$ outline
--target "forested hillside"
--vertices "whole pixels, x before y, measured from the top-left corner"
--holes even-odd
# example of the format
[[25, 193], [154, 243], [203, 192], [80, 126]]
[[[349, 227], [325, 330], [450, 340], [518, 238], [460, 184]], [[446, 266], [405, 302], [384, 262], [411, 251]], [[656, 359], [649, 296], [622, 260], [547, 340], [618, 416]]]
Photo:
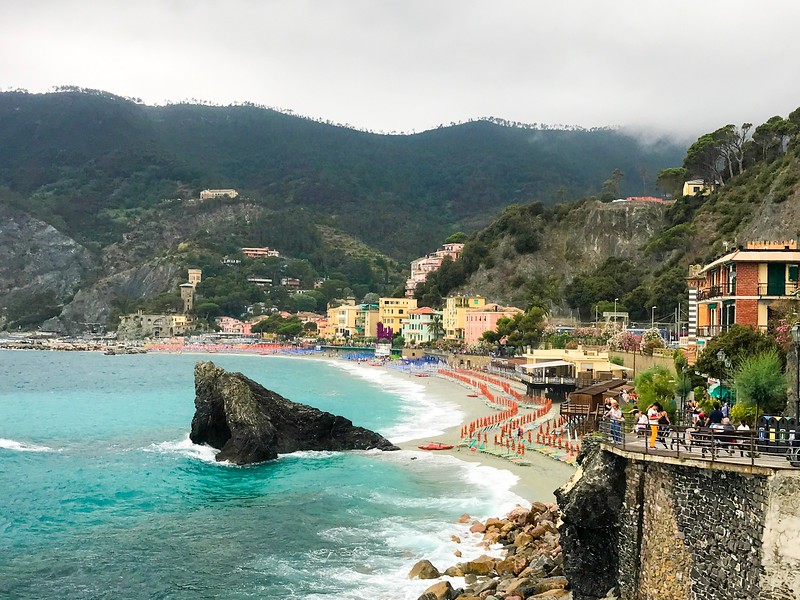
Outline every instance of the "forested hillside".
[[[595, 198], [553, 207], [532, 203], [506, 207], [488, 227], [474, 234], [466, 243], [463, 260], [447, 264], [416, 292], [421, 303], [436, 305], [442, 296], [453, 291], [477, 293], [522, 307], [540, 306], [555, 316], [572, 316], [586, 321], [594, 319], [595, 311], [612, 310], [616, 303], [617, 310], [628, 311], [634, 320], [647, 321], [654, 317], [669, 320], [680, 305], [685, 320], [687, 296], [686, 277], [689, 264], [709, 262], [729, 249], [759, 239], [800, 239], [800, 108], [785, 118], [777, 116], [760, 125], [725, 126], [701, 137], [687, 151], [682, 167], [661, 170], [658, 179], [663, 190], [677, 197], [672, 203], [627, 202], [604, 203]], [[681, 196], [684, 181], [696, 178], [717, 182], [714, 192], [707, 196]]]
[[155, 207], [165, 198], [191, 198], [205, 187], [231, 187], [269, 211], [311, 208], [315, 220], [349, 232], [388, 255], [405, 261], [436, 247], [446, 235], [457, 229], [475, 230], [507, 204], [540, 201], [546, 205], [599, 193], [614, 170], [625, 175], [612, 186], [613, 193], [624, 195], [654, 193], [658, 170], [679, 165], [684, 149], [668, 142], [645, 146], [616, 130], [560, 130], [511, 127], [482, 120], [411, 135], [377, 135], [301, 118], [254, 106], [219, 107], [188, 105], [149, 107], [102, 92], [70, 92], [48, 94], [0, 93], [0, 184], [23, 198], [23, 208], [95, 250], [120, 240], [131, 227], [130, 211]]

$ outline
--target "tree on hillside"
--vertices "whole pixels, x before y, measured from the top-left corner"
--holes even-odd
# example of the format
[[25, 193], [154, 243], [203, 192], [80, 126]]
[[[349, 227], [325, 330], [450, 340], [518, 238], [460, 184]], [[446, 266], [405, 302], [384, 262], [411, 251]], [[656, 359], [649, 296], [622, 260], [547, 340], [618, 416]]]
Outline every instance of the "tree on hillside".
[[620, 197], [621, 191], [621, 185], [624, 175], [620, 169], [615, 168], [608, 179], [604, 181], [601, 192], [600, 199], [605, 202], [613, 200]]
[[687, 170], [681, 167], [679, 168], [672, 168], [662, 169], [658, 174], [656, 182], [658, 187], [666, 194], [674, 198], [679, 197], [682, 193], [683, 185], [687, 178]]
[[585, 314], [589, 313], [594, 305], [602, 301], [613, 302], [614, 298], [621, 297], [636, 288], [642, 279], [638, 268], [630, 260], [614, 257], [610, 257], [599, 266], [595, 271], [582, 274], [576, 277], [565, 287], [565, 298], [570, 306], [578, 309]]
[[723, 175], [726, 164], [722, 152], [720, 144], [712, 133], [703, 135], [688, 148], [683, 166], [691, 176], [699, 176], [707, 183], [717, 183], [724, 186], [724, 179]]
[[455, 243], [464, 243], [468, 239], [468, 235], [464, 232], [458, 231], [448, 236], [444, 243], [448, 244]]
[[744, 162], [746, 146], [749, 132], [753, 125], [750, 123], [744, 123], [738, 128], [731, 123], [717, 130], [714, 134], [720, 146], [722, 156], [728, 165], [730, 179], [734, 177], [734, 161], [738, 168], [737, 174], [741, 174], [744, 170]]
[[798, 131], [798, 124], [794, 121], [777, 116], [773, 116], [764, 123], [756, 128], [753, 134], [753, 142], [759, 150], [759, 159], [766, 160], [774, 158], [786, 152], [789, 140], [792, 135]]

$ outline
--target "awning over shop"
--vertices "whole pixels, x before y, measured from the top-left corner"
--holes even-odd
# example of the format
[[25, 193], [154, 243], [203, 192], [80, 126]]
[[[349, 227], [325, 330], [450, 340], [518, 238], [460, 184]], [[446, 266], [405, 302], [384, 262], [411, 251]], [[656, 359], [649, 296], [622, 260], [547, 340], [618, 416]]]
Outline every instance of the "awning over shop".
[[520, 365], [521, 368], [527, 370], [534, 370], [564, 366], [571, 366], [572, 368], [575, 364], [571, 362], [560, 360], [556, 360], [552, 361], [548, 361], [539, 363], [531, 363]]

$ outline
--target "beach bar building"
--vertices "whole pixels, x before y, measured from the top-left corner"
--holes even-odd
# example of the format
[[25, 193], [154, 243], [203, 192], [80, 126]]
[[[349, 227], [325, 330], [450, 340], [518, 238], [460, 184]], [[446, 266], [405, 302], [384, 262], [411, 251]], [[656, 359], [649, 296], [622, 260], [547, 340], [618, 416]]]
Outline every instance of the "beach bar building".
[[518, 365], [516, 369], [518, 379], [525, 383], [529, 394], [540, 395], [548, 394], [551, 398], [564, 399], [574, 390], [591, 385], [600, 381], [623, 380], [631, 369], [623, 366], [610, 363], [608, 352], [580, 347], [576, 349], [536, 349], [523, 355], [526, 360], [526, 364]]

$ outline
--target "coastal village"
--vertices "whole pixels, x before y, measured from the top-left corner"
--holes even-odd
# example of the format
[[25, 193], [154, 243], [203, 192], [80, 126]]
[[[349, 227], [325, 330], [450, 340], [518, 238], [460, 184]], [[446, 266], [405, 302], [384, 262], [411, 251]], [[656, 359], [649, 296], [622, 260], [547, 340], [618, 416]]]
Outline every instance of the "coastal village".
[[[800, 40], [775, 26], [800, 20], [798, 3], [655, 5], [496, 3], [128, 3], [119, 7], [79, 1], [38, 7], [29, 2], [5, 13], [0, 109], [0, 599], [467, 600], [800, 600], [800, 106], [800, 82], [786, 67], [800, 50]], [[701, 86], [682, 85], [690, 64], [714, 74]]]
[[[457, 435], [434, 438], [419, 449], [458, 452], [504, 461], [516, 469], [529, 468], [531, 452], [573, 465], [582, 464], [585, 472], [572, 489], [559, 492], [559, 506], [535, 503], [532, 509], [517, 509], [506, 518], [477, 522], [464, 515], [472, 535], [483, 537], [480, 546], [487, 550], [500, 542], [508, 549], [504, 557], [481, 556], [441, 570], [425, 559], [412, 568], [409, 578], [444, 579], [432, 585], [420, 599], [517, 598], [600, 598], [604, 589], [621, 589], [623, 598], [634, 598], [632, 589], [652, 589], [658, 598], [685, 598], [687, 582], [699, 590], [706, 583], [694, 574], [698, 568], [715, 586], [723, 584], [714, 562], [729, 560], [727, 536], [708, 537], [709, 551], [701, 556], [661, 529], [681, 526], [687, 506], [676, 495], [668, 523], [656, 520], [664, 501], [646, 496], [636, 501], [645, 527], [653, 528], [645, 546], [627, 559], [625, 541], [641, 533], [616, 526], [615, 568], [637, 572], [638, 581], [616, 576], [585, 578], [584, 565], [605, 541], [607, 525], [582, 517], [586, 502], [596, 502], [596, 489], [585, 489], [588, 473], [622, 469], [615, 477], [640, 481], [645, 490], [668, 483], [669, 494], [677, 494], [685, 469], [726, 473], [727, 481], [751, 477], [766, 491], [770, 480], [795, 481], [800, 469], [796, 414], [783, 417], [738, 412], [739, 431], [721, 427], [734, 416], [733, 373], [707, 381], [704, 389], [676, 385], [720, 338], [740, 326], [756, 334], [767, 329], [778, 308], [797, 299], [800, 248], [795, 240], [759, 240], [737, 247], [705, 265], [694, 265], [689, 269], [688, 322], [674, 326], [675, 340], [655, 325], [638, 333], [624, 311], [610, 311], [591, 326], [550, 328], [552, 334], [577, 340], [563, 344], [542, 342], [505, 354], [502, 345], [486, 345], [486, 333], [526, 313], [520, 308], [504, 306], [476, 294], [448, 295], [441, 310], [418, 305], [413, 292], [445, 259], [458, 260], [464, 245], [452, 243], [412, 262], [404, 296], [359, 303], [352, 296], [332, 302], [325, 313], [278, 314], [281, 319], [295, 318], [305, 326], [303, 335], [289, 337], [259, 332], [259, 324], [274, 312], [246, 319], [239, 315], [218, 316], [199, 331], [195, 308], [203, 272], [191, 267], [179, 289], [183, 310], [174, 313], [121, 315], [117, 335], [93, 347], [110, 353], [147, 352], [321, 353], [394, 368], [413, 377], [437, 377], [456, 383], [485, 407], [484, 414], [462, 425]], [[772, 548], [772, 562], [765, 568], [791, 590], [797, 579], [775, 575], [791, 562], [764, 527], [776, 520], [783, 522], [797, 511], [787, 499], [777, 515], [758, 508], [740, 485], [720, 489], [716, 486], [695, 493], [724, 497], [757, 520], [736, 538], [743, 548]], [[654, 396], [671, 408], [667, 426], [646, 417], [640, 398], [654, 399], [647, 378], [667, 372], [670, 377], [669, 396]], [[766, 565], [764, 555], [753, 551], [741, 557], [744, 576], [723, 598], [756, 597], [739, 593], [775, 587], [753, 576], [757, 564]], [[281, 256], [278, 249], [244, 246], [235, 261]], [[6, 347], [77, 348], [63, 341], [41, 340], [34, 342], [4, 342]], [[678, 564], [659, 553], [656, 543], [687, 553]], [[643, 478], [637, 463], [644, 460], [661, 479]], [[298, 281], [288, 278], [277, 283], [302, 294]], [[465, 588], [455, 590], [447, 577], [463, 578]], [[614, 510], [620, 511], [631, 499], [621, 497]], [[800, 325], [790, 331], [800, 346]], [[589, 535], [593, 541], [577, 546], [575, 540]], [[717, 415], [719, 428], [703, 412]], [[662, 579], [648, 577], [652, 567]], [[605, 491], [611, 499], [620, 488]], [[723, 349], [718, 359], [726, 365]], [[613, 455], [627, 462], [614, 463]]]

